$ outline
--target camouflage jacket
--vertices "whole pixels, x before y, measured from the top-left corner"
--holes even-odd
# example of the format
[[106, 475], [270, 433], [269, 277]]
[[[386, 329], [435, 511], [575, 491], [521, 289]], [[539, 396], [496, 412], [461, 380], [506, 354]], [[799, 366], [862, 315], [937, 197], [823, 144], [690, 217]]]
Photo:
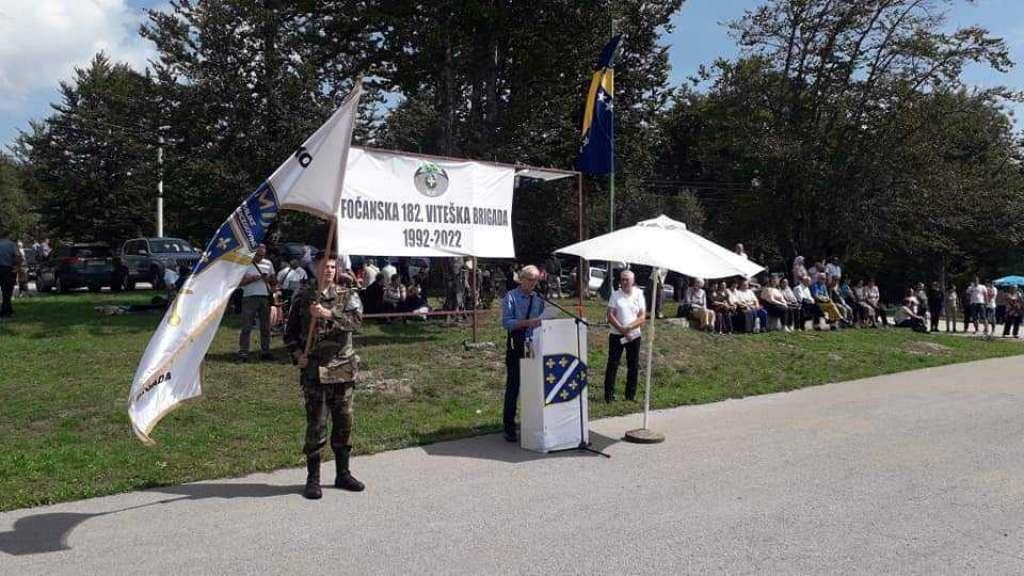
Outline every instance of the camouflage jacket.
[[319, 367], [321, 382], [354, 381], [358, 358], [354, 352], [352, 336], [362, 325], [362, 305], [357, 293], [353, 290], [332, 284], [324, 294], [312, 289], [303, 289], [293, 297], [283, 341], [293, 358], [305, 350], [311, 317], [309, 310], [310, 305], [316, 302], [332, 311], [332, 317], [317, 319], [317, 325], [314, 331], [314, 342], [309, 355], [309, 368]]

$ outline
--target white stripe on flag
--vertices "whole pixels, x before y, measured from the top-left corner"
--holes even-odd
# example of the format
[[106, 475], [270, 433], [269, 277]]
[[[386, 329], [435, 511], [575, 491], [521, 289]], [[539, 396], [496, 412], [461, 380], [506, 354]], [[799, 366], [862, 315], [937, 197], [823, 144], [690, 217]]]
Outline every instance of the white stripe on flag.
[[545, 400], [545, 404], [550, 404], [555, 395], [562, 389], [573, 373], [575, 369], [579, 364], [579, 358], [573, 360], [573, 361], [564, 373], [559, 381], [549, 394]]

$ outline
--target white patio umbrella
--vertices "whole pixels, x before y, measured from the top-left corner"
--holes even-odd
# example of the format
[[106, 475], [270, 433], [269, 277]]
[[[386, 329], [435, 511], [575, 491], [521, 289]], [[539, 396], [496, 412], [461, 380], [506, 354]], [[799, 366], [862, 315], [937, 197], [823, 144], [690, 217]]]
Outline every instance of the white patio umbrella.
[[[674, 271], [691, 277], [710, 279], [737, 276], [750, 277], [762, 271], [763, 267], [738, 254], [687, 230], [685, 224], [662, 215], [656, 218], [639, 222], [634, 226], [625, 228], [556, 250], [556, 252], [575, 255], [588, 260], [620, 261]], [[664, 439], [661, 435], [651, 431], [649, 427], [650, 387], [655, 328], [653, 318], [650, 323], [645, 384], [645, 399], [642, 429], [627, 432], [627, 439], [642, 442], [656, 442]], [[658, 274], [652, 274], [654, 301], [659, 293]], [[652, 318], [655, 303], [651, 301]]]

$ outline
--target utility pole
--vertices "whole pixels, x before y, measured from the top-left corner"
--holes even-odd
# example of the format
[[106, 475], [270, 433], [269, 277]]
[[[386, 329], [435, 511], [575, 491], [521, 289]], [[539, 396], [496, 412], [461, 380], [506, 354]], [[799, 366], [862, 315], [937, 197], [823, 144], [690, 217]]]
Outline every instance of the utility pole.
[[164, 237], [163, 214], [163, 157], [164, 131], [171, 128], [167, 125], [158, 126], [158, 130], [157, 169], [158, 173], [156, 227], [156, 237]]

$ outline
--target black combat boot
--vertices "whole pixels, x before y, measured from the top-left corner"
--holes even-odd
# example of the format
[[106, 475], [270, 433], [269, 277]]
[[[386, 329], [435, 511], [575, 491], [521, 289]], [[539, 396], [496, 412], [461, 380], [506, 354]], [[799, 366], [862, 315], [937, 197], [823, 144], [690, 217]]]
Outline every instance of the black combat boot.
[[322, 495], [320, 484], [320, 473], [321, 455], [318, 453], [314, 455], [307, 456], [307, 481], [303, 492], [303, 496], [308, 499], [320, 499]]
[[349, 464], [352, 446], [345, 446], [335, 452], [336, 476], [334, 486], [349, 491], [358, 492], [364, 490], [365, 485], [353, 477], [349, 469]]

